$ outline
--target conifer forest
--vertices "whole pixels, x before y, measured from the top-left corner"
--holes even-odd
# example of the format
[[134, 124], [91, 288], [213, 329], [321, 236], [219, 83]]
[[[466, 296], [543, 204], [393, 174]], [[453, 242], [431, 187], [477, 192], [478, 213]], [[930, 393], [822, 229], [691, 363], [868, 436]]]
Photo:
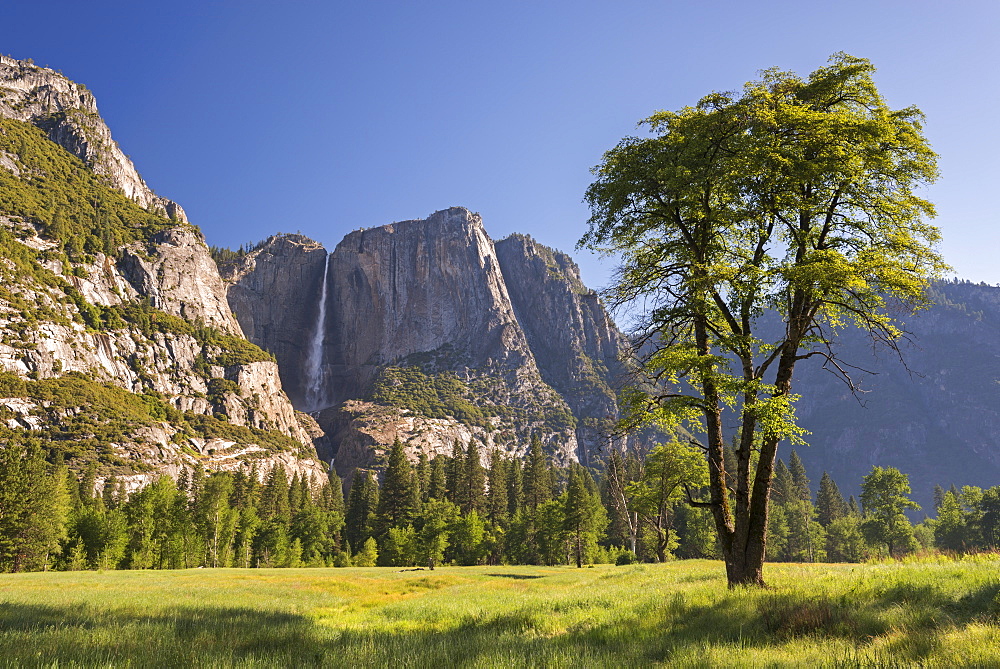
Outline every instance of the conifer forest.
[[[301, 567], [483, 565], [624, 564], [719, 556], [709, 513], [686, 502], [706, 477], [696, 452], [675, 442], [656, 447], [644, 457], [613, 452], [599, 474], [578, 465], [555, 467], [534, 439], [524, 461], [499, 456], [483, 463], [477, 448], [456, 446], [452, 455], [409, 462], [399, 441], [391, 449], [381, 478], [372, 470], [358, 470], [346, 490], [336, 473], [324, 481], [287, 475], [280, 466], [262, 473], [251, 466], [231, 472], [183, 471], [178, 480], [165, 476], [132, 493], [113, 477], [97, 483], [93, 468], [77, 477], [57, 457], [50, 458], [39, 441], [4, 446], [0, 455], [0, 568], [7, 572], [50, 570], [177, 569], [197, 567]], [[933, 551], [957, 554], [994, 550], [1000, 545], [1000, 487], [934, 487], [934, 509], [922, 510], [911, 500], [907, 475], [896, 469], [876, 467], [862, 480], [860, 498], [846, 497], [826, 472], [815, 486], [795, 450], [777, 464], [767, 558], [777, 562], [856, 562]], [[909, 518], [919, 513], [924, 518], [915, 524]]]

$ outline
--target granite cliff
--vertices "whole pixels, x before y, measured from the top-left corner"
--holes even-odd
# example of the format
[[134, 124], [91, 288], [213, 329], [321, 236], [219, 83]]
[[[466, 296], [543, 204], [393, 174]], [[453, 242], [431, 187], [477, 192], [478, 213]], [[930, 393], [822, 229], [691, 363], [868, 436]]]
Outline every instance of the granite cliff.
[[295, 234], [274, 236], [237, 262], [223, 264], [231, 306], [250, 340], [275, 353], [287, 388], [299, 407], [311, 411], [330, 436], [324, 447], [344, 476], [357, 466], [370, 466], [396, 437], [408, 445], [411, 453], [450, 453], [454, 441], [478, 443], [485, 451], [522, 455], [533, 435], [539, 436], [555, 459], [589, 461], [608, 447], [608, 428], [616, 415], [615, 386], [624, 341], [593, 291], [582, 285], [576, 265], [566, 256], [519, 235], [493, 243], [477, 214], [456, 206], [428, 217], [349, 233], [327, 257], [319, 245]]

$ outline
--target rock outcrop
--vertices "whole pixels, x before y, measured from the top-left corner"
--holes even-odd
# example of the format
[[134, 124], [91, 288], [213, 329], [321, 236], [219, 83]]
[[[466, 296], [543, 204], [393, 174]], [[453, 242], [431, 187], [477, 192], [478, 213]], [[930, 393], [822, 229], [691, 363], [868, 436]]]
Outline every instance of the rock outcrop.
[[99, 114], [94, 96], [85, 86], [71, 81], [53, 70], [36, 66], [28, 61], [22, 61], [0, 55], [0, 117], [29, 122], [46, 130], [50, 139], [87, 163], [95, 173], [107, 179], [109, 184], [146, 209], [159, 211], [172, 220], [186, 223], [187, 219], [182, 208], [174, 202], [154, 194], [138, 173], [130, 159], [123, 153]]
[[307, 407], [307, 386], [310, 380], [307, 367], [308, 347], [316, 328], [317, 310], [326, 252], [320, 244], [300, 235], [278, 235], [267, 240], [257, 249], [237, 261], [225, 265], [220, 269], [228, 287], [228, 302], [248, 339], [275, 355], [281, 371], [282, 384], [295, 406], [312, 409], [317, 407]]
[[426, 220], [415, 220], [349, 233], [330, 256], [328, 324], [323, 363], [333, 405], [368, 391], [377, 371], [386, 364], [405, 361], [412, 354], [436, 352], [432, 365], [449, 370], [472, 370], [504, 381], [490, 400], [515, 405], [536, 398], [539, 377], [535, 361], [515, 317], [492, 242], [484, 230], [480, 217], [461, 207], [435, 213]]
[[226, 300], [226, 288], [204, 242], [202, 234], [195, 228], [187, 226], [159, 232], [140, 248], [127, 248], [123, 250], [117, 268], [137, 294], [147, 298], [153, 307], [192, 322], [199, 322], [238, 336], [244, 335]]
[[578, 267], [569, 256], [538, 243], [529, 236], [515, 234], [497, 242], [495, 246], [502, 273], [519, 323], [524, 331], [543, 378], [569, 405], [578, 420], [577, 435], [581, 457], [587, 464], [592, 457], [605, 456], [612, 424], [618, 416], [617, 391], [624, 379], [621, 359], [628, 343], [606, 311], [597, 294], [582, 283]]

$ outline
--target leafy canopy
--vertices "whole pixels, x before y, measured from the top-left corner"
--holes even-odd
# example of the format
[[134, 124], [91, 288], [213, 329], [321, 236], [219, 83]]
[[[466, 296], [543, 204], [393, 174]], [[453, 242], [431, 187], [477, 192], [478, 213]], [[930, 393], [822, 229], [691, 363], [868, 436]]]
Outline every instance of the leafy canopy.
[[[744, 392], [756, 397], [754, 411], [759, 429], [790, 439], [803, 434], [794, 424], [790, 397], [764, 381], [787, 341], [834, 360], [826, 346], [837, 329], [853, 324], [864, 328], [881, 341], [892, 344], [901, 334], [891, 308], [899, 304], [921, 306], [928, 281], [947, 269], [934, 249], [940, 233], [925, 220], [934, 215], [933, 205], [916, 192], [937, 177], [936, 158], [922, 134], [922, 114], [914, 106], [892, 111], [878, 92], [871, 77], [874, 67], [866, 60], [839, 53], [806, 79], [775, 69], [764, 71], [761, 80], [747, 83], [741, 93], [712, 93], [691, 108], [658, 112], [642, 122], [652, 136], [626, 138], [604, 156], [585, 198], [593, 212], [580, 245], [622, 258], [622, 266], [607, 295], [613, 305], [638, 304], [640, 332], [660, 342], [646, 361], [658, 384], [676, 389], [656, 394], [651, 405], [645, 392], [632, 397], [633, 408], [652, 409], [661, 419], [698, 421], [706, 399], [699, 389], [685, 386], [688, 379], [713, 381], [723, 402], [733, 406]], [[766, 310], [777, 310], [787, 326], [766, 336], [759, 333], [758, 319]], [[734, 355], [742, 367], [729, 374]]]

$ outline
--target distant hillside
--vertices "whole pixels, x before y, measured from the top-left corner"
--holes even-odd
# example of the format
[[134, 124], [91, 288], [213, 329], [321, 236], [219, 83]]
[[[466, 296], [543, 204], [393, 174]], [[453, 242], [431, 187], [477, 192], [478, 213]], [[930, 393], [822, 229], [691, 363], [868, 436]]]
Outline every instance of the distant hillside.
[[812, 432], [807, 438], [812, 447], [797, 449], [816, 485], [824, 469], [848, 492], [857, 494], [862, 476], [874, 465], [893, 466], [908, 474], [917, 500], [933, 515], [932, 492], [934, 484], [991, 486], [1000, 483], [1000, 287], [961, 281], [936, 283], [931, 295], [936, 305], [906, 320], [911, 342], [902, 347], [904, 364], [891, 352], [875, 350], [857, 331], [847, 331], [838, 339], [838, 354], [847, 362], [875, 373], [856, 372], [865, 392], [853, 398], [843, 381], [812, 363], [798, 366], [793, 390], [804, 397], [797, 405], [802, 425]]

